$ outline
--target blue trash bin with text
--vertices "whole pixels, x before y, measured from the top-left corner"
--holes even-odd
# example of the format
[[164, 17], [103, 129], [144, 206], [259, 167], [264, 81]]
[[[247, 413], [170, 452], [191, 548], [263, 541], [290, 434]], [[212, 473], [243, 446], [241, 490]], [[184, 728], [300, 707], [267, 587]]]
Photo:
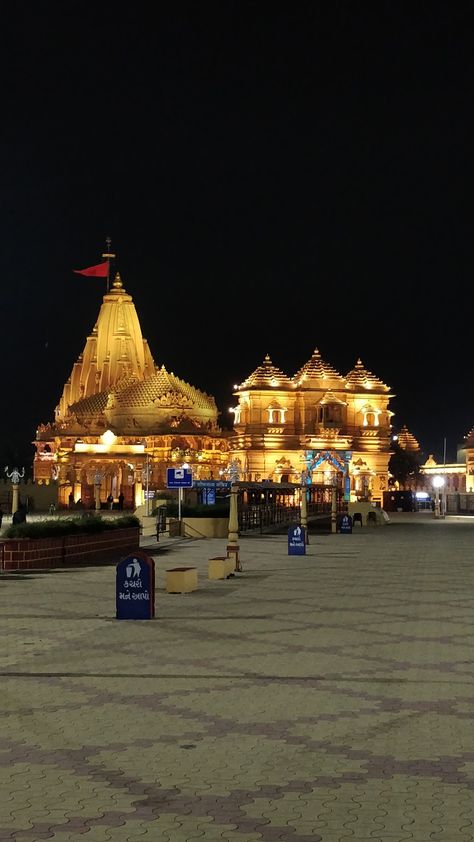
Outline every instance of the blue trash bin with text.
[[121, 560], [116, 567], [116, 619], [131, 619], [144, 620], [153, 618], [155, 611], [155, 579], [154, 560], [144, 553], [137, 552]]
[[288, 531], [288, 555], [306, 555], [306, 528], [299, 525], [295, 526], [291, 526]]

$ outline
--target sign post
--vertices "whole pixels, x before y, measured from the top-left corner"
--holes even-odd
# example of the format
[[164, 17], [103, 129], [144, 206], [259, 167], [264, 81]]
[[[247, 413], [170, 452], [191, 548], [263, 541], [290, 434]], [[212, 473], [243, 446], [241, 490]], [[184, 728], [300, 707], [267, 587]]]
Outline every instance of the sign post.
[[121, 560], [116, 567], [116, 619], [135, 619], [140, 620], [153, 619], [155, 612], [155, 579], [154, 560], [143, 552], [137, 552]]
[[306, 528], [299, 525], [289, 527], [288, 532], [288, 555], [306, 555]]
[[193, 480], [192, 469], [182, 467], [180, 468], [167, 468], [167, 488], [178, 488], [178, 511], [179, 533], [181, 536], [181, 515], [182, 493], [182, 488], [191, 488], [193, 485]]

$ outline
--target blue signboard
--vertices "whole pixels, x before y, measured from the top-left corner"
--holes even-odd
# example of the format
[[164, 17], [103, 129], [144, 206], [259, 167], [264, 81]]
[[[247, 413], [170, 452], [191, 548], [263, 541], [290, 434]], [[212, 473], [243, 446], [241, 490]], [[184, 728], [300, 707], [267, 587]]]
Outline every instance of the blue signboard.
[[196, 489], [203, 488], [212, 488], [216, 490], [223, 490], [230, 489], [232, 484], [230, 481], [214, 480], [194, 480], [193, 485]]
[[136, 619], [141, 620], [150, 619], [154, 616], [155, 586], [154, 559], [143, 553], [138, 552], [121, 560], [116, 567], [116, 619]]
[[306, 551], [306, 528], [298, 525], [289, 528], [288, 533], [288, 555], [305, 555]]
[[206, 505], [214, 505], [218, 498], [218, 491], [221, 499], [222, 500], [229, 495], [224, 495], [225, 490], [230, 492], [231, 485], [231, 481], [211, 480], [194, 480], [193, 484], [193, 488], [197, 490], [199, 502]]
[[343, 514], [340, 519], [339, 526], [339, 532], [342, 533], [348, 534], [352, 533], [352, 517], [347, 514]]
[[192, 470], [188, 468], [167, 468], [167, 488], [189, 488], [193, 486], [193, 481]]

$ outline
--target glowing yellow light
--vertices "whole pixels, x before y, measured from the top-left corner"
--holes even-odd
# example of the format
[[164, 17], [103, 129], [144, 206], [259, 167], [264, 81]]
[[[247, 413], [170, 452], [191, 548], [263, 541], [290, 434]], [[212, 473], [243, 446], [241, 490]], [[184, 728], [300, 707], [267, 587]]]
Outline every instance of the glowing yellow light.
[[77, 441], [74, 447], [74, 452], [81, 453], [105, 453], [111, 451], [115, 453], [143, 453], [145, 449], [145, 445], [123, 445], [119, 444], [111, 445], [78, 443]]
[[110, 445], [114, 443], [116, 439], [116, 437], [114, 433], [109, 429], [104, 432], [100, 438], [105, 445]]

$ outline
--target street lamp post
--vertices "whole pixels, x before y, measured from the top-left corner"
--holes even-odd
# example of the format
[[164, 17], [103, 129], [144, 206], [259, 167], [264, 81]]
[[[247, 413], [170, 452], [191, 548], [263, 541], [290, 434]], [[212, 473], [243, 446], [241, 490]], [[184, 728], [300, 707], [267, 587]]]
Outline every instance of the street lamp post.
[[149, 485], [151, 469], [150, 462], [150, 456], [147, 452], [146, 457], [146, 465], [144, 470], [146, 483], [145, 489], [146, 501], [146, 515], [149, 516]]
[[24, 477], [25, 471], [24, 466], [21, 472], [15, 467], [9, 474], [8, 472], [9, 468], [6, 465], [5, 470], [7, 478], [11, 480], [12, 484], [12, 489], [13, 493], [12, 500], [12, 516], [18, 510], [19, 506], [19, 485], [20, 479]]
[[440, 476], [434, 476], [432, 482], [433, 486], [435, 490], [435, 500], [434, 517], [437, 518], [443, 517], [440, 510], [440, 489], [444, 486], [445, 482], [444, 477]]
[[239, 535], [238, 512], [238, 500], [239, 488], [236, 484], [232, 484], [230, 491], [228, 534], [227, 553], [228, 558], [234, 556], [235, 562], [235, 571], [240, 572], [242, 569], [239, 557]]

